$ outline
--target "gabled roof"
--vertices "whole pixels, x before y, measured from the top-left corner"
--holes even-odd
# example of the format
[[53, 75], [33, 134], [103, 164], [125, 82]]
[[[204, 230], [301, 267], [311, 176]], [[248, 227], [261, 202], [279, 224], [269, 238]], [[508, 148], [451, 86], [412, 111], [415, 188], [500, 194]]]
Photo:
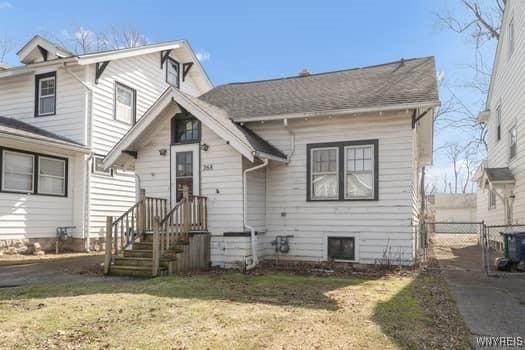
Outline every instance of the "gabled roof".
[[278, 79], [222, 85], [211, 90], [199, 98], [223, 109], [236, 121], [262, 120], [272, 116], [329, 112], [334, 111], [358, 110], [400, 106], [427, 104], [437, 106], [439, 102], [435, 64], [433, 57], [402, 60], [385, 64], [339, 71]]
[[45, 130], [21, 121], [16, 119], [0, 116], [0, 134], [4, 137], [17, 137], [32, 141], [39, 141], [58, 146], [85, 152], [90, 152], [84, 145], [70, 139]]
[[252, 131], [241, 126], [233, 122], [227, 113], [223, 110], [198, 99], [175, 88], [169, 87], [154, 104], [123, 137], [112, 149], [107, 155], [104, 161], [104, 167], [110, 167], [119, 163], [124, 151], [132, 150], [155, 122], [163, 113], [167, 109], [174, 105], [178, 105], [198, 119], [205, 125], [216, 133], [241, 154], [251, 161], [254, 161], [254, 157], [267, 158], [283, 162], [287, 161], [286, 156], [276, 148], [261, 138]]
[[[17, 53], [18, 57], [22, 63], [28, 64], [50, 60], [63, 58], [70, 57], [74, 56], [74, 54], [60, 46], [43, 37], [39, 35], [35, 35], [32, 39], [25, 44]], [[47, 57], [41, 57], [44, 53]]]

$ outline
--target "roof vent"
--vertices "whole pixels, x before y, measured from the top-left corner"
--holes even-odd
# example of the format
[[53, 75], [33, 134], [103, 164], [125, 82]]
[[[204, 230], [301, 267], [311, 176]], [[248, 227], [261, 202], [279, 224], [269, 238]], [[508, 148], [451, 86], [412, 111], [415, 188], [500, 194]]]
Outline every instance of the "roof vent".
[[309, 71], [308, 72], [308, 68], [307, 70], [306, 68], [302, 70], [298, 75], [300, 77], [306, 77], [311, 75]]

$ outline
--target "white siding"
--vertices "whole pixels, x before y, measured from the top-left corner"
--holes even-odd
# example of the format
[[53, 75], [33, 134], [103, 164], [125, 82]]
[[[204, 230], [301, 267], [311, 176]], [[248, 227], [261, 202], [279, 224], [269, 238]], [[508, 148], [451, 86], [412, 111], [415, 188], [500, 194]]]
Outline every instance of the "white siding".
[[[290, 253], [280, 257], [317, 261], [326, 259], [326, 249], [327, 236], [334, 235], [356, 236], [356, 258], [362, 263], [372, 263], [381, 258], [384, 252], [390, 252], [390, 258], [394, 260], [410, 261], [413, 255], [413, 183], [414, 179], [413, 148], [413, 132], [408, 114], [396, 116], [365, 115], [357, 117], [345, 117], [292, 121], [291, 126], [296, 136], [296, 143], [294, 156], [288, 165], [272, 163], [267, 171], [266, 184], [266, 226], [267, 232], [261, 240], [267, 257], [273, 257], [274, 251], [270, 244], [276, 235], [293, 235]], [[360, 140], [365, 139], [379, 139], [379, 201], [339, 202], [306, 202], [306, 145], [313, 143]], [[254, 123], [248, 126], [263, 137], [285, 152], [289, 151], [290, 138], [281, 123]]]
[[[85, 91], [84, 87], [63, 69], [58, 69], [56, 67], [39, 71], [35, 74], [57, 71], [56, 90], [56, 115], [40, 117], [34, 117], [35, 99], [35, 78], [34, 74], [29, 74], [0, 79], [0, 116], [14, 118], [66, 137], [80, 143], [85, 143], [84, 125], [85, 117]], [[70, 67], [70, 71], [82, 78], [84, 75], [84, 67]]]
[[[154, 53], [110, 62], [99, 81], [95, 86], [93, 109], [93, 116], [92, 147], [95, 153], [105, 155], [119, 140], [132, 126], [114, 119], [114, 97], [115, 82], [119, 82], [136, 90], [136, 115], [137, 121], [168, 87], [165, 78], [165, 68], [160, 69], [160, 53]], [[95, 236], [103, 236], [105, 229], [105, 217], [109, 215], [118, 216], [136, 202], [136, 186], [134, 173], [118, 171], [114, 178], [92, 174], [90, 182], [90, 233]], [[160, 170], [160, 176], [169, 176], [169, 168], [165, 169], [161, 166], [157, 169], [158, 165], [152, 164], [153, 171], [143, 172], [146, 189], [151, 186], [147, 183], [152, 172], [156, 174], [155, 170]], [[190, 94], [198, 94], [191, 79], [187, 78], [185, 82], [181, 82], [181, 89]], [[147, 196], [154, 196], [167, 197], [163, 187], [153, 188], [147, 192]], [[148, 152], [158, 157], [158, 148], [150, 148]], [[161, 183], [165, 178], [159, 178], [155, 183]], [[163, 132], [169, 132], [169, 126]], [[162, 139], [157, 142], [164, 143]]]
[[[257, 232], [264, 232], [266, 228], [266, 167], [247, 173], [246, 179], [247, 183], [247, 216], [248, 224], [253, 227]], [[260, 162], [254, 164], [243, 158], [243, 170], [245, 170], [261, 164]]]
[[6, 140], [0, 140], [0, 146], [4, 146], [30, 152], [39, 152], [46, 155], [68, 158], [68, 169], [69, 177], [67, 197], [62, 197], [38, 195], [30, 195], [10, 193], [0, 193], [0, 240], [8, 240], [33, 238], [56, 237], [56, 228], [60, 226], [76, 226], [74, 233], [75, 237], [80, 237], [82, 228], [83, 198], [81, 190], [83, 183], [82, 175], [84, 160], [83, 156], [70, 156], [45, 148], [26, 145], [22, 147], [7, 143]]
[[[524, 117], [525, 105], [525, 65], [521, 64], [525, 61], [525, 16], [525, 1], [517, 0], [507, 1], [501, 39], [498, 47], [490, 98], [488, 104], [491, 114], [488, 124], [487, 142], [488, 146], [488, 167], [509, 167], [516, 178], [514, 212], [514, 222], [519, 223], [525, 223], [525, 174], [525, 121]], [[504, 224], [503, 202], [498, 197], [496, 210], [488, 210], [488, 192], [480, 190], [478, 194], [478, 220], [484, 220], [490, 224]], [[517, 156], [510, 161], [509, 156], [510, 139], [509, 130], [513, 125], [517, 125], [518, 135], [518, 141]], [[508, 25], [513, 18], [514, 23], [515, 41], [513, 54], [509, 58], [507, 31]], [[501, 140], [497, 142], [496, 135], [497, 120], [496, 113], [497, 106], [501, 104], [502, 112]]]

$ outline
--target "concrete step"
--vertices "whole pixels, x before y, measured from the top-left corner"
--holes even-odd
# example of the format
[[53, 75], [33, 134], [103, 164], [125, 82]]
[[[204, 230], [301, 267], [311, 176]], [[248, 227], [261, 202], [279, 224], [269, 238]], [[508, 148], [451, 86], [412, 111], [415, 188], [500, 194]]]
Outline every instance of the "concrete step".
[[[144, 277], [152, 277], [152, 272], [151, 267], [141, 266], [118, 266], [112, 265], [110, 268], [110, 275], [121, 276]], [[164, 267], [159, 267], [159, 275], [167, 275], [168, 270]]]

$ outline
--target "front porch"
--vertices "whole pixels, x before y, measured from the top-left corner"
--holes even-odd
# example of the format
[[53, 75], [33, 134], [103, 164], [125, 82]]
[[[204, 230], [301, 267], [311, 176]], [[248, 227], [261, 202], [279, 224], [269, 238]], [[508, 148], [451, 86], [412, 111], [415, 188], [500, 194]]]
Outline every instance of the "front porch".
[[168, 202], [166, 198], [147, 197], [145, 190], [141, 189], [139, 201], [118, 218], [107, 217], [106, 228], [104, 274], [153, 277], [188, 271], [205, 269], [209, 266], [210, 256], [210, 235], [208, 231], [207, 214], [207, 197], [190, 195], [188, 187], [184, 187], [182, 198], [173, 208], [168, 209]]

